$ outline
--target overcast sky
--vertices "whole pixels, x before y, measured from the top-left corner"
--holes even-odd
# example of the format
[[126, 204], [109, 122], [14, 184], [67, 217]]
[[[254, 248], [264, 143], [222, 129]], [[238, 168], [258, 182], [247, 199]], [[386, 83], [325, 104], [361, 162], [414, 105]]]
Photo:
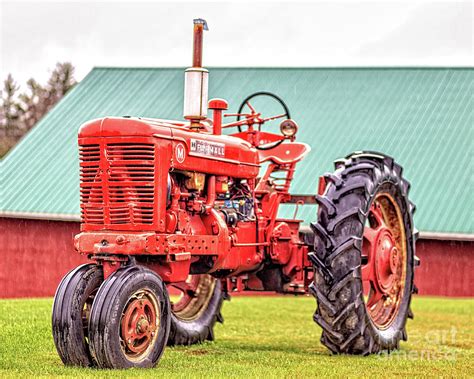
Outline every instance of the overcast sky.
[[204, 66], [472, 66], [473, 7], [471, 2], [430, 2], [426, 1], [370, 2], [347, 1], [307, 2], [178, 2], [123, 2], [10, 1], [0, 0], [0, 79], [4, 79], [10, 71], [21, 84], [31, 76], [44, 82], [57, 61], [71, 61], [76, 67], [76, 77], [81, 80], [93, 66], [187, 66], [191, 64], [192, 19], [198, 17], [207, 19], [210, 30], [205, 35]]

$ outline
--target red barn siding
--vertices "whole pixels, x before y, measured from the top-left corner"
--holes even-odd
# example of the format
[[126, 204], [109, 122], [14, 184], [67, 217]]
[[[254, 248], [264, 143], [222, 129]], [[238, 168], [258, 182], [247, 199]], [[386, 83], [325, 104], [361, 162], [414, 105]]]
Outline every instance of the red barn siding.
[[[72, 244], [73, 236], [79, 232], [79, 223], [69, 222], [0, 218], [0, 246], [2, 257], [0, 265], [0, 298], [53, 296], [61, 279], [69, 270], [86, 261], [86, 259], [75, 252]], [[417, 254], [423, 263], [416, 271], [416, 281], [420, 295], [459, 296], [474, 297], [474, 242], [463, 242], [428, 240], [419, 240], [417, 247]]]
[[86, 261], [85, 257], [81, 256], [75, 252], [72, 241], [75, 234], [79, 233], [79, 223], [54, 221], [1, 218], [0, 219], [0, 246], [2, 257], [0, 265], [0, 297], [4, 298], [23, 297], [41, 297], [54, 295], [56, 289], [61, 279], [69, 270]]
[[417, 244], [417, 254], [421, 261], [421, 265], [415, 270], [415, 282], [419, 289], [419, 295], [426, 295], [472, 297], [474, 296], [474, 242], [449, 241], [431, 240], [419, 240]]

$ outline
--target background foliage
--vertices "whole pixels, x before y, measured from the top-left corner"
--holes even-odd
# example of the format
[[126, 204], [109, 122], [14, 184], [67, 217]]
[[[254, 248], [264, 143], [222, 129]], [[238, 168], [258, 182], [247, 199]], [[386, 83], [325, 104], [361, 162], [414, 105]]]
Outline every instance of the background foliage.
[[77, 83], [74, 77], [74, 66], [68, 62], [57, 63], [49, 79], [45, 85], [40, 84], [33, 78], [29, 79], [26, 84], [26, 89], [20, 92], [20, 87], [14, 79], [12, 75], [8, 74], [0, 90], [0, 158], [4, 156], [18, 141], [22, 137]]

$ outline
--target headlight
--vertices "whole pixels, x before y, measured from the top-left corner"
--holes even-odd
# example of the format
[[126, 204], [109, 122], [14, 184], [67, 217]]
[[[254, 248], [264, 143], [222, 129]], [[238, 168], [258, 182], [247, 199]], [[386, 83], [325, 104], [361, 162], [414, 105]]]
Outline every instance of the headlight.
[[286, 137], [293, 137], [296, 133], [298, 129], [298, 126], [295, 121], [294, 121], [290, 119], [285, 119], [287, 120], [282, 121], [280, 125], [280, 130], [282, 134]]

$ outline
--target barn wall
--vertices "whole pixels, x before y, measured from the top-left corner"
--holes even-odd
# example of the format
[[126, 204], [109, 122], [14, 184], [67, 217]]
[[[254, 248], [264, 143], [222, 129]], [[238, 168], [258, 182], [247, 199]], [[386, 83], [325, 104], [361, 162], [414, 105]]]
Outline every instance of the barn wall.
[[421, 261], [421, 265], [415, 270], [415, 283], [419, 289], [419, 295], [425, 295], [454, 296], [465, 297], [474, 297], [474, 242], [449, 241], [429, 240], [419, 240], [417, 244], [417, 254]]
[[54, 221], [0, 218], [0, 249], [2, 257], [0, 265], [0, 298], [27, 297], [36, 297], [53, 296], [58, 285], [63, 275], [76, 266], [87, 260], [75, 252], [72, 243], [74, 235], [79, 232], [79, 223]]
[[[0, 265], [0, 298], [53, 296], [57, 286], [62, 278], [69, 270], [82, 263], [87, 262], [85, 258], [77, 254], [74, 250], [72, 242], [74, 235], [79, 232], [79, 223], [69, 222], [0, 218], [0, 251], [2, 258]], [[420, 295], [459, 296], [474, 297], [474, 242], [464, 242], [425, 240], [419, 240], [417, 248], [417, 254], [423, 263], [416, 271], [416, 281]]]

